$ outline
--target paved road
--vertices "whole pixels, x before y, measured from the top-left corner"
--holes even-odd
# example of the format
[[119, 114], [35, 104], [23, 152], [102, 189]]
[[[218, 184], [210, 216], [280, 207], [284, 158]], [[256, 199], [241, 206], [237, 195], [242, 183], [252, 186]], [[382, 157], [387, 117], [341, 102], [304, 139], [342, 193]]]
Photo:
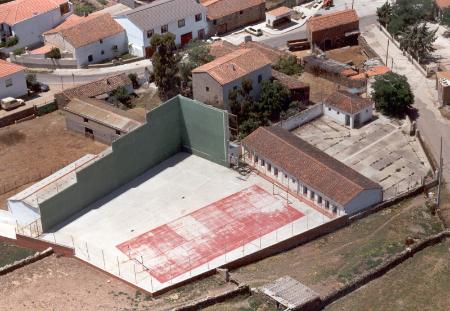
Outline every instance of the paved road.
[[[393, 71], [406, 76], [413, 90], [415, 97], [415, 107], [418, 109], [419, 115], [417, 122], [418, 127], [426, 143], [430, 148], [435, 158], [439, 160], [440, 144], [440, 138], [443, 137], [444, 178], [450, 182], [450, 121], [444, 119], [437, 108], [437, 92], [435, 89], [435, 80], [425, 78], [410, 61], [409, 62], [399, 49], [391, 42], [389, 49], [389, 58], [388, 63], [391, 64], [392, 58], [394, 61]], [[370, 45], [383, 60], [386, 56], [387, 40], [385, 35], [379, 30], [377, 26], [373, 25], [367, 32], [363, 34]]]

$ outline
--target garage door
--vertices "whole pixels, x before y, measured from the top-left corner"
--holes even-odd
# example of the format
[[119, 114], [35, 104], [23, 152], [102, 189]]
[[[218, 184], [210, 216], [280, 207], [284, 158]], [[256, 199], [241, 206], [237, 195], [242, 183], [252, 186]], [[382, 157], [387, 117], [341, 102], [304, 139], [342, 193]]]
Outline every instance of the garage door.
[[192, 39], [192, 32], [191, 32], [181, 35], [181, 45], [183, 46], [190, 42]]

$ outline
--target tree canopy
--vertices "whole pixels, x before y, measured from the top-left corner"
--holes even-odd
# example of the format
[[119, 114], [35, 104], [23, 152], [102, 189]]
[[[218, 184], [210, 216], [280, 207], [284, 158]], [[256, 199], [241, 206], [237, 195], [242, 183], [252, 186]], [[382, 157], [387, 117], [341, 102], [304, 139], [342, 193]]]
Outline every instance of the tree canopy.
[[381, 111], [385, 115], [396, 117], [404, 117], [414, 103], [414, 95], [408, 82], [406, 77], [392, 72], [388, 73], [375, 77], [375, 81], [373, 85], [373, 90], [371, 94], [372, 98], [375, 103], [376, 109]]
[[152, 36], [151, 43], [151, 48], [155, 51], [152, 56], [153, 72], [155, 83], [158, 88], [159, 94], [162, 99], [168, 99], [178, 94], [179, 94], [180, 83], [179, 72], [179, 68], [178, 64], [181, 59], [180, 55], [176, 52], [175, 37], [172, 33], [166, 33], [162, 35], [156, 34]]
[[386, 22], [387, 30], [395, 36], [404, 31], [411, 26], [424, 21], [432, 21], [434, 18], [433, 14], [434, 10], [434, 0], [396, 0], [392, 5], [383, 5], [377, 13], [379, 22], [383, 25], [383, 22]]
[[400, 43], [400, 48], [408, 53], [419, 62], [428, 57], [435, 51], [433, 44], [436, 39], [436, 34], [437, 30], [431, 31], [425, 22], [420, 24], [416, 24], [411, 27], [400, 33], [399, 39]]
[[296, 57], [292, 55], [288, 55], [290, 56], [284, 56], [280, 58], [274, 66], [274, 70], [275, 69], [287, 75], [299, 75], [302, 73], [303, 69], [301, 65], [298, 62]]

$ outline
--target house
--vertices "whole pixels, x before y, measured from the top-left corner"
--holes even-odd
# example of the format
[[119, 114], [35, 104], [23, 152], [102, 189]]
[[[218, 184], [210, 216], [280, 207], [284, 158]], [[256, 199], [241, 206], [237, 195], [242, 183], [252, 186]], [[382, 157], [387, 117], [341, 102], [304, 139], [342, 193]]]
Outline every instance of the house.
[[55, 94], [55, 98], [58, 106], [61, 109], [67, 105], [73, 98], [78, 97], [104, 99], [108, 97], [113, 91], [120, 87], [124, 87], [129, 94], [133, 92], [132, 82], [126, 73], [119, 74], [107, 77], [84, 84], [63, 90], [62, 92]]
[[351, 9], [345, 10], [310, 18], [307, 23], [307, 33], [312, 49], [317, 47], [324, 51], [349, 45], [354, 45], [358, 43], [359, 31], [359, 18], [355, 10]]
[[26, 81], [25, 71], [25, 67], [2, 60], [0, 60], [0, 99], [8, 97], [20, 97], [27, 94], [28, 91]]
[[72, 16], [58, 26], [44, 33], [44, 43], [50, 45], [57, 47], [62, 52], [71, 54], [72, 58], [76, 59], [78, 67], [100, 62], [118, 57], [128, 51], [127, 39], [125, 31], [108, 13], [98, 14], [94, 14], [84, 17]]
[[264, 20], [265, 16], [265, 0], [207, 0], [199, 2], [207, 9], [207, 17], [209, 25], [209, 31], [210, 35], [218, 35], [223, 34], [259, 21]]
[[323, 102], [323, 106], [324, 114], [342, 124], [351, 128], [356, 128], [370, 121], [373, 116], [373, 102], [369, 99], [360, 97], [360, 96], [349, 93], [345, 91], [336, 91], [327, 96]]
[[80, 98], [76, 97], [70, 101], [64, 109], [64, 113], [67, 129], [68, 129], [104, 143], [111, 145], [113, 141], [135, 129], [145, 123], [145, 111], [143, 110], [138, 112], [130, 110], [126, 111], [116, 108], [103, 101], [91, 98]]
[[289, 90], [291, 94], [291, 98], [293, 101], [297, 101], [305, 103], [309, 103], [310, 88], [309, 84], [302, 82], [298, 79], [294, 77], [285, 74], [276, 70], [272, 69], [272, 75], [273, 79], [278, 81]]
[[444, 71], [442, 72], [437, 72], [436, 75], [436, 87], [438, 94], [438, 98], [439, 106], [449, 105], [450, 103], [450, 72], [448, 71]]
[[270, 11], [266, 12], [266, 25], [270, 28], [276, 28], [284, 24], [289, 24], [291, 21], [291, 17], [294, 11], [294, 10], [285, 6], [282, 6], [277, 8]]
[[242, 149], [244, 161], [272, 181], [282, 185], [309, 203], [338, 215], [353, 214], [368, 208], [383, 201], [383, 194], [381, 186], [374, 182], [310, 144], [280, 127], [273, 126], [271, 127], [260, 127], [242, 140]]
[[192, 73], [193, 97], [198, 100], [215, 106], [221, 108], [229, 110], [228, 97], [231, 91], [241, 87], [243, 80], [251, 80], [253, 88], [250, 95], [258, 99], [261, 88], [262, 81], [271, 79], [271, 62], [263, 55], [255, 49], [239, 49], [225, 56], [216, 59], [208, 63], [194, 69]]
[[63, 22], [66, 18], [72, 14], [72, 4], [67, 0], [14, 0], [0, 5], [0, 32], [1, 42], [5, 42], [10, 36], [16, 36], [19, 40], [13, 49], [24, 47], [30, 47], [41, 43], [41, 36], [44, 32], [53, 28]]
[[225, 40], [220, 40], [212, 42], [209, 46], [210, 50], [209, 49], [209, 54], [215, 58], [223, 57], [224, 56], [230, 53], [239, 49], [239, 47]]
[[141, 57], [150, 57], [153, 53], [150, 44], [153, 34], [163, 34], [169, 32], [175, 36], [175, 43], [180, 46], [187, 44], [190, 40], [198, 38], [205, 38], [208, 32], [208, 27], [206, 19], [206, 9], [194, 0], [158, 0], [149, 4], [143, 5], [113, 18], [126, 30], [131, 53]]
[[444, 10], [450, 7], [450, 0], [435, 0], [435, 5], [436, 9], [435, 12], [435, 16], [437, 19], [441, 19], [443, 15]]

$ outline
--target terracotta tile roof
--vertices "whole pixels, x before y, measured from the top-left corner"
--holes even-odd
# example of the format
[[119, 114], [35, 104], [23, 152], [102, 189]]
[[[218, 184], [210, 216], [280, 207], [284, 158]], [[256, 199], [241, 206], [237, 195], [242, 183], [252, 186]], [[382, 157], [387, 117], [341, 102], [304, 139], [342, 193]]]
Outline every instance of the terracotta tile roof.
[[200, 3], [207, 8], [207, 15], [208, 19], [213, 20], [217, 19], [239, 12], [239, 11], [248, 9], [253, 7], [265, 5], [265, 0], [208, 0], [206, 1], [201, 1]]
[[328, 29], [347, 24], [355, 22], [359, 20], [356, 10], [347, 9], [349, 10], [345, 10], [324, 15], [310, 18], [307, 23], [310, 31], [313, 32]]
[[292, 9], [285, 6], [280, 6], [282, 7], [279, 7], [270, 11], [266, 12], [266, 15], [269, 15], [277, 17], [283, 16], [287, 14], [292, 13], [293, 11]]
[[1, 78], [6, 77], [15, 73], [25, 70], [25, 67], [12, 63], [0, 59], [0, 76]]
[[353, 76], [358, 74], [358, 72], [350, 68], [347, 68], [340, 72], [341, 75], [347, 77]]
[[436, 72], [436, 77], [439, 79], [443, 78], [446, 79], [450, 80], [450, 71], [439, 71], [441, 72]]
[[242, 141], [242, 145], [268, 159], [275, 165], [292, 175], [307, 186], [321, 193], [333, 201], [343, 206], [348, 203], [364, 190], [373, 189], [382, 189], [379, 185], [360, 174], [351, 168], [340, 162], [281, 127], [274, 126], [272, 127], [261, 127], [249, 135]]
[[62, 4], [69, 2], [66, 0], [17, 0], [9, 2], [0, 5], [0, 23], [5, 23], [11, 26], [22, 21], [32, 18], [33, 16], [48, 12], [59, 7]]
[[78, 98], [78, 97], [71, 100], [69, 103], [64, 109], [70, 112], [95, 121], [114, 129], [127, 133], [143, 124], [134, 119], [134, 115], [120, 109], [113, 107], [105, 102], [103, 101], [90, 98]]
[[33, 50], [29, 51], [29, 54], [35, 55], [40, 54], [45, 54], [51, 51], [51, 49], [55, 47], [56, 46], [46, 43], [44, 46], [37, 48]]
[[355, 75], [352, 75], [348, 78], [351, 80], [363, 80], [367, 78], [367, 77], [366, 73], [363, 72]]
[[366, 71], [368, 77], [371, 77], [384, 74], [389, 72], [391, 71], [390, 68], [389, 68], [385, 66], [373, 66], [368, 69], [367, 72]]
[[276, 70], [272, 69], [272, 77], [277, 80], [283, 85], [289, 89], [291, 90], [296, 89], [300, 89], [309, 88], [309, 84], [305, 83], [294, 77], [285, 74]]
[[275, 48], [273, 48], [263, 43], [258, 42], [254, 41], [249, 41], [240, 44], [240, 47], [246, 48], [250, 48], [258, 50], [258, 51], [271, 61], [272, 64], [275, 64], [280, 58], [284, 56], [288, 56], [289, 54], [285, 52]]
[[436, 5], [441, 9], [446, 9], [444, 8], [450, 7], [450, 0], [435, 0]]
[[210, 49], [209, 54], [215, 58], [221, 57], [226, 55], [234, 51], [239, 49], [239, 47], [225, 40], [214, 41], [210, 46]]
[[58, 33], [75, 48], [78, 48], [112, 36], [125, 31], [110, 15], [105, 13], [106, 14], [93, 14], [86, 17], [69, 19], [65, 22], [53, 29], [46, 32], [44, 35], [48, 35]]
[[360, 96], [349, 93], [345, 91], [336, 91], [328, 95], [325, 99], [323, 103], [329, 106], [334, 107], [340, 110], [348, 113], [353, 114], [357, 113], [362, 110], [373, 105], [372, 101], [369, 99], [360, 97]]
[[223, 85], [240, 78], [258, 69], [271, 64], [270, 60], [269, 60], [257, 50], [253, 49], [239, 49], [225, 56], [217, 58], [211, 62], [196, 68], [191, 72], [196, 73], [207, 73], [220, 84]]
[[123, 73], [116, 75], [112, 76], [81, 85], [68, 89], [67, 89], [62, 92], [67, 98], [71, 99], [75, 97], [94, 97], [108, 93], [116, 89], [121, 86], [125, 87], [132, 84], [132, 83], [127, 74]]

